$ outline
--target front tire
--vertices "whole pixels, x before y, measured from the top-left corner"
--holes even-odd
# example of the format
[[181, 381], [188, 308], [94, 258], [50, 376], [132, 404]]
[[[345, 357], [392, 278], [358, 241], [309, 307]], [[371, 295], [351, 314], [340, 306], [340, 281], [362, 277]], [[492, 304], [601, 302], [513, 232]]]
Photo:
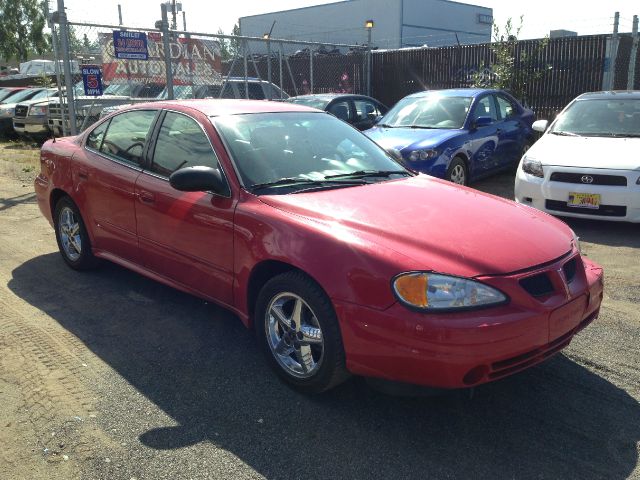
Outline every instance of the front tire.
[[54, 223], [56, 238], [60, 252], [65, 262], [72, 268], [76, 270], [87, 270], [95, 267], [98, 263], [92, 252], [90, 240], [85, 225], [78, 208], [75, 204], [69, 197], [65, 196], [60, 199], [55, 206], [54, 215]]
[[283, 380], [305, 393], [319, 393], [330, 389], [347, 379], [349, 375], [345, 366], [345, 356], [337, 317], [330, 300], [318, 284], [301, 272], [291, 271], [277, 276], [268, 281], [261, 290], [256, 303], [255, 316], [256, 334], [270, 365]]
[[463, 159], [459, 157], [455, 157], [451, 162], [447, 171], [446, 176], [446, 180], [456, 184], [463, 185], [468, 185], [468, 170], [466, 164]]

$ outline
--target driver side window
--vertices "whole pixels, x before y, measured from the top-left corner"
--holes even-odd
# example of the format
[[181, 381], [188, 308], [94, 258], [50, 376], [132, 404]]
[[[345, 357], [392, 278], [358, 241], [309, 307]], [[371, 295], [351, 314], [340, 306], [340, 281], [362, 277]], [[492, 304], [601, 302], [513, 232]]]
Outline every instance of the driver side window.
[[494, 122], [498, 119], [494, 101], [493, 96], [487, 95], [478, 101], [475, 107], [473, 119], [476, 120], [480, 117], [490, 117]]
[[141, 166], [143, 161], [142, 157], [145, 144], [155, 117], [157, 111], [149, 110], [134, 110], [114, 116], [111, 120], [105, 136], [100, 147], [100, 151], [105, 154], [116, 158], [126, 163], [136, 166]]

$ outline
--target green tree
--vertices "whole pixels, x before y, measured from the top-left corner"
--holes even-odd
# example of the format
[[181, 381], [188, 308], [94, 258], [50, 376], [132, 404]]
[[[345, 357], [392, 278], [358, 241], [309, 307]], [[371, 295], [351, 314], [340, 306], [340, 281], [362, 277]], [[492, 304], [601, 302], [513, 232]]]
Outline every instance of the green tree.
[[[221, 57], [223, 61], [229, 60], [240, 53], [240, 41], [236, 39], [219, 38], [218, 40], [220, 47]], [[234, 26], [230, 35], [235, 36], [240, 36], [240, 28], [238, 22]], [[220, 35], [225, 35], [225, 32], [219, 27], [217, 34]]]
[[14, 58], [20, 61], [26, 61], [31, 53], [40, 55], [50, 50], [50, 41], [44, 30], [46, 23], [42, 2], [37, 0], [0, 0], [0, 55], [7, 60]]
[[493, 29], [493, 41], [491, 45], [491, 50], [493, 54], [493, 61], [479, 70], [473, 77], [473, 86], [478, 87], [502, 89], [508, 90], [519, 99], [526, 101], [526, 93], [530, 84], [542, 78], [547, 71], [552, 68], [548, 65], [542, 65], [538, 60], [542, 51], [548, 44], [548, 37], [538, 41], [533, 47], [530, 53], [520, 48], [518, 39], [523, 26], [524, 15], [519, 18], [519, 23], [516, 27], [510, 17], [502, 29], [494, 22]]

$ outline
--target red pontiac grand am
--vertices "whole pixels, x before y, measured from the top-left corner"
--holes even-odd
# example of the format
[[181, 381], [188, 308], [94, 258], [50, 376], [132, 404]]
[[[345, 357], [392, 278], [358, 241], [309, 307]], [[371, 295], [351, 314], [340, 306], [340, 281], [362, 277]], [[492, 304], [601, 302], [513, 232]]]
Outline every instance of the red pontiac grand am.
[[235, 312], [247, 327], [253, 327], [273, 369], [287, 381], [306, 392], [320, 392], [335, 386], [351, 374], [440, 388], [469, 387], [504, 377], [537, 364], [567, 346], [575, 334], [598, 316], [603, 290], [603, 270], [580, 254], [577, 237], [566, 224], [532, 208], [407, 170], [371, 140], [330, 114], [292, 104], [230, 100], [199, 100], [140, 104], [107, 116], [81, 135], [47, 142], [41, 150], [41, 172], [34, 183], [40, 209], [53, 226], [64, 262], [76, 270], [91, 268], [101, 259], [112, 261], [158, 281], [216, 303]]

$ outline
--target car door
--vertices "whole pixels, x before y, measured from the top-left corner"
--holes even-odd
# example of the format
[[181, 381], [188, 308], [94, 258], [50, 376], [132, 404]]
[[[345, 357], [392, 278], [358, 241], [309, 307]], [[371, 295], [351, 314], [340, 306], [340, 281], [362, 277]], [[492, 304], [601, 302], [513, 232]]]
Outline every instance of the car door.
[[[154, 144], [149, 151], [149, 162], [143, 173], [138, 177], [135, 188], [137, 201], [136, 213], [137, 227], [142, 262], [145, 267], [182, 285], [227, 304], [232, 304], [233, 256], [233, 218], [235, 203], [233, 199], [208, 192], [182, 192], [171, 187], [168, 178], [177, 169], [190, 166], [205, 166], [220, 168], [217, 156], [207, 134], [198, 120], [183, 113], [168, 111], [163, 114], [156, 130]], [[206, 116], [199, 120], [204, 123]]]
[[524, 124], [520, 121], [519, 112], [519, 108], [509, 99], [505, 95], [496, 94], [497, 107], [499, 118], [499, 128], [501, 131], [499, 134], [499, 144], [501, 165], [507, 166], [519, 161], [526, 138], [526, 133], [524, 129]]
[[142, 160], [149, 136], [157, 114], [157, 110], [134, 110], [119, 114], [106, 121], [99, 124], [88, 134], [84, 148], [74, 156], [72, 175], [76, 191], [76, 196], [83, 207], [83, 216], [90, 224], [89, 228], [93, 235], [93, 247], [134, 263], [139, 262], [135, 212], [135, 183], [142, 170]]
[[[473, 108], [473, 112], [470, 121], [469, 142], [469, 148], [471, 155], [471, 175], [474, 177], [485, 174], [496, 168], [500, 164], [499, 155], [499, 133], [498, 116], [493, 95], [489, 94], [485, 94], [477, 99]], [[491, 120], [491, 124], [475, 128], [475, 121], [481, 117], [489, 117]]]
[[354, 114], [353, 125], [358, 129], [362, 131], [373, 127], [377, 118], [387, 112], [386, 109], [377, 103], [367, 99], [354, 98], [352, 107]]

